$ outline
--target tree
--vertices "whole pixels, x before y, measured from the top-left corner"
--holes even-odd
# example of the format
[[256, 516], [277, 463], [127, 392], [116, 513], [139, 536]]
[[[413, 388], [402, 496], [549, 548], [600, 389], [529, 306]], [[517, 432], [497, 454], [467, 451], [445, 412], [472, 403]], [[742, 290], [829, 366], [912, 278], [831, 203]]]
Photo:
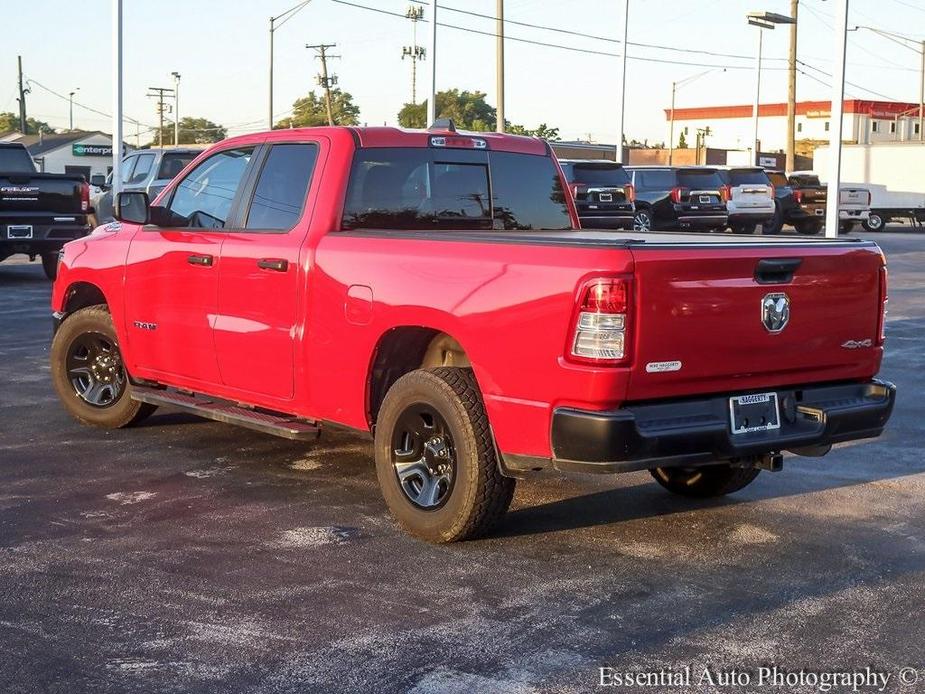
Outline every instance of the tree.
[[679, 138], [678, 143], [678, 149], [687, 149], [688, 146], [684, 132], [682, 131]]
[[[328, 125], [326, 102], [324, 92], [317, 96], [313, 91], [306, 96], [298, 99], [294, 102], [292, 115], [276, 123], [275, 128], [306, 127]], [[334, 125], [358, 125], [360, 109], [354, 104], [352, 95], [337, 88], [332, 88], [331, 93], [332, 113]]]
[[[495, 129], [496, 117], [496, 110], [485, 101], [485, 92], [452, 89], [436, 93], [436, 118], [451, 118], [458, 129], [478, 131], [490, 131]], [[427, 101], [417, 104], [405, 104], [397, 116], [401, 126], [412, 128], [427, 128], [430, 124], [426, 123]]]
[[[20, 123], [19, 116], [11, 112], [0, 113], [0, 133], [20, 130]], [[36, 134], [41, 131], [47, 133], [52, 133], [56, 131], [47, 123], [28, 117], [26, 123], [29, 134]]]
[[[205, 118], [182, 117], [179, 123], [179, 135], [178, 144], [205, 144], [217, 142], [226, 138], [227, 134], [227, 129]], [[165, 123], [162, 134], [163, 138], [161, 142], [165, 145], [172, 145], [174, 141], [174, 123]], [[153, 145], [161, 144], [158, 135], [158, 128], [153, 131]]]
[[544, 123], [539, 124], [536, 129], [529, 129], [521, 125], [515, 124], [511, 124], [506, 121], [505, 129], [508, 133], [533, 136], [549, 141], [560, 141], [558, 128], [548, 126]]

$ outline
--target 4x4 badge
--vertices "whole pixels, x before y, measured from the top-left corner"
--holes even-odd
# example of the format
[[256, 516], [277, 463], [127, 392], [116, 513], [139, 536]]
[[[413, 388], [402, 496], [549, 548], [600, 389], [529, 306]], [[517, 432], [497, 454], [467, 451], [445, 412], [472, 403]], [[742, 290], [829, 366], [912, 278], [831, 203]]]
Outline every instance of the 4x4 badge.
[[788, 296], [783, 293], [769, 293], [762, 298], [761, 305], [761, 321], [765, 328], [771, 333], [779, 333], [784, 329], [789, 321], [790, 315], [790, 301]]

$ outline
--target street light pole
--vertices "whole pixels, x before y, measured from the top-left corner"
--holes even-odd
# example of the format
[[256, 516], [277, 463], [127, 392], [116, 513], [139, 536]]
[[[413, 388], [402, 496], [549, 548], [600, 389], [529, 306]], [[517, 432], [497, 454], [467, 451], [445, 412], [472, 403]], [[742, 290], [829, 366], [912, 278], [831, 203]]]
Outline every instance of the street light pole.
[[[274, 36], [275, 30], [279, 28], [287, 21], [312, 1], [310, 0], [304, 0], [279, 15], [269, 18], [269, 90], [268, 129], [273, 129], [274, 86]], [[276, 25], [277, 20], [281, 20], [278, 25]]]
[[504, 72], [505, 68], [504, 63], [504, 25], [503, 12], [504, 0], [496, 0], [496, 12], [497, 16], [496, 21], [496, 87], [497, 91], [496, 128], [496, 132], [503, 133], [505, 130], [505, 86], [504, 81], [505, 77]]
[[112, 0], [112, 61], [113, 69], [112, 82], [113, 88], [112, 145], [112, 191], [114, 204], [118, 202], [118, 195], [121, 189], [121, 170], [123, 131], [122, 111], [123, 107], [123, 92], [122, 75], [123, 61], [122, 0]]
[[171, 72], [175, 83], [174, 98], [175, 102], [174, 107], [174, 146], [179, 145], [179, 124], [180, 120], [179, 109], [179, 87], [181, 75], [177, 72]]
[[72, 131], [74, 130], [73, 103], [73, 97], [80, 88], [76, 87], [75, 89], [69, 92], [69, 130]]
[[789, 172], [795, 170], [795, 137], [797, 73], [796, 69], [798, 36], [798, 22], [799, 0], [791, 0], [791, 11], [790, 15], [793, 21], [790, 27], [788, 63], [788, 90], [786, 160], [785, 170]]
[[752, 165], [757, 165], [759, 157], [758, 130], [759, 118], [760, 96], [761, 70], [762, 49], [763, 35], [763, 29], [759, 27], [757, 33], [756, 68], [756, 74], [755, 91], [752, 116], [753, 120], [752, 155], [751, 160]]
[[696, 74], [676, 82], [672, 82], [671, 106], [669, 120], [669, 141], [668, 164], [671, 165], [673, 161], [673, 153], [674, 145], [673, 141], [674, 127], [674, 116], [676, 91], [678, 87], [682, 87], [695, 81], [700, 78], [717, 70], [721, 70], [722, 72], [726, 72], [726, 68], [712, 68]]
[[627, 49], [629, 0], [623, 0], [624, 19], [623, 46], [621, 62], [621, 75], [618, 120], [618, 141], [615, 156], [617, 162], [624, 163], [624, 147], [623, 143], [624, 135], [624, 126], [625, 104]]
[[920, 89], [919, 118], [919, 141], [925, 141], [925, 39], [921, 44], [921, 66]]
[[844, 84], [847, 36], [848, 0], [841, 0], [835, 3], [836, 19], [835, 33], [836, 47], [832, 92], [831, 117], [829, 152], [830, 159], [828, 175], [825, 232], [826, 238], [837, 238], [839, 229], [840, 182], [841, 176], [840, 170], [842, 149]]
[[437, 54], [436, 48], [437, 42], [438, 0], [432, 0], [432, 12], [431, 16], [429, 49], [430, 53], [430, 94], [428, 100], [427, 115], [425, 127], [430, 127], [436, 119], [436, 76]]

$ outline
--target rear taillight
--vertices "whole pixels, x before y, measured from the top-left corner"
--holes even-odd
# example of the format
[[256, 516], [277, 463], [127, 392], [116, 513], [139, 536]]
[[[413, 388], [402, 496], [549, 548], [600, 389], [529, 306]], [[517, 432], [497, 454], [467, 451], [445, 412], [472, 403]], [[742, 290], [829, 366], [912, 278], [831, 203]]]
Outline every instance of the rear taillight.
[[90, 194], [89, 185], [85, 182], [80, 183], [81, 207], [81, 211], [86, 213], [89, 209], [90, 205]]
[[771, 199], [775, 199], [776, 197], [776, 189], [774, 185], [770, 184], [769, 186], [770, 190], [770, 195]]
[[888, 273], [886, 265], [880, 266], [879, 281], [880, 313], [878, 318], [877, 339], [877, 345], [883, 345], [885, 341], [885, 318], [887, 313], [888, 297]]
[[796, 203], [801, 204], [802, 204], [803, 200], [803, 192], [799, 190], [797, 190], [793, 192], [794, 199]]
[[582, 197], [587, 195], [588, 188], [587, 184], [581, 183], [575, 183], [569, 184], [569, 188], [571, 192], [574, 199], [581, 199]]
[[676, 187], [671, 190], [670, 195], [672, 202], [677, 203], [681, 203], [682, 197], [686, 196], [689, 192], [687, 188], [680, 187]]
[[634, 184], [625, 184], [623, 187], [625, 197], [628, 202], [634, 202], [636, 198], [636, 193]]
[[624, 361], [627, 357], [627, 331], [630, 302], [630, 280], [615, 278], [598, 278], [585, 283], [580, 290], [574, 329], [570, 347], [570, 356], [573, 360], [598, 364], [614, 364]]
[[721, 185], [719, 189], [720, 195], [722, 201], [727, 202], [731, 201], [732, 196], [731, 193], [731, 187], [728, 185]]

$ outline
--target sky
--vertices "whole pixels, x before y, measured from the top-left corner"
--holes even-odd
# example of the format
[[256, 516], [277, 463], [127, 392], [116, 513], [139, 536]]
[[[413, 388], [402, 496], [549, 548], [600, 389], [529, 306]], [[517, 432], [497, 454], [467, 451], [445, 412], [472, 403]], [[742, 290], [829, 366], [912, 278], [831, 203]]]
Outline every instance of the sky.
[[[149, 86], [173, 87], [171, 72], [181, 72], [180, 115], [204, 117], [228, 127], [230, 136], [266, 128], [268, 107], [268, 20], [298, 3], [293, 0], [124, 0], [124, 114], [142, 123], [141, 132], [157, 123], [154, 99], [145, 97]], [[506, 0], [506, 116], [510, 121], [533, 128], [540, 123], [559, 128], [561, 138], [616, 142], [623, 26], [621, 0]], [[745, 14], [756, 9], [789, 14], [789, 0], [630, 0], [625, 130], [627, 138], [655, 143], [668, 137], [664, 109], [670, 105], [671, 83], [713, 70], [677, 89], [677, 107], [752, 103], [754, 92], [755, 28], [746, 25]], [[16, 111], [16, 56], [20, 54], [32, 91], [27, 97], [29, 114], [60, 129], [68, 127], [68, 93], [76, 88], [75, 127], [112, 132], [111, 0], [2, 0], [3, 18], [0, 22], [0, 111]], [[360, 121], [372, 125], [397, 124], [397, 112], [411, 97], [411, 65], [401, 57], [402, 46], [411, 44], [412, 23], [403, 17], [408, 0], [313, 0], [275, 32], [275, 119], [286, 116], [295, 99], [313, 89], [320, 66], [305, 44], [337, 43], [330, 69], [360, 107]], [[494, 0], [438, 0], [437, 88], [481, 89], [495, 105]], [[849, 33], [846, 97], [919, 102], [920, 54], [866, 28]], [[829, 98], [835, 48], [833, 0], [800, 0], [798, 93], [798, 100]], [[862, 25], [925, 39], [925, 0], [850, 0], [849, 26]], [[761, 102], [786, 100], [787, 27], [765, 32]], [[418, 99], [424, 99], [432, 56], [419, 66]], [[429, 23], [418, 23], [418, 44], [428, 44]], [[126, 140], [134, 144], [135, 125], [126, 123]], [[425, 2], [425, 21], [432, 15]]]

